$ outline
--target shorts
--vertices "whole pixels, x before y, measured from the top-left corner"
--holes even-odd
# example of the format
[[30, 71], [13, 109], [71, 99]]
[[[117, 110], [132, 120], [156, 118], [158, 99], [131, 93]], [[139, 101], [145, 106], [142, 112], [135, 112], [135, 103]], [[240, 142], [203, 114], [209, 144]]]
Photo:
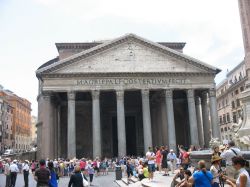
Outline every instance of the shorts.
[[162, 168], [168, 169], [166, 168], [168, 168], [168, 164], [167, 161], [162, 161]]
[[150, 173], [155, 172], [155, 164], [148, 164], [148, 170]]

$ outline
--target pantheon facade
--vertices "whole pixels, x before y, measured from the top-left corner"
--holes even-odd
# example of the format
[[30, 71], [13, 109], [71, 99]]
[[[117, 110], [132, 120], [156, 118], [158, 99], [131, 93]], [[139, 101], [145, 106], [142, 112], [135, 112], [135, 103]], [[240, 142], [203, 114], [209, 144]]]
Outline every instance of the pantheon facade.
[[38, 156], [42, 158], [54, 158], [61, 157], [65, 158], [98, 157], [106, 156], [143, 155], [149, 146], [166, 145], [174, 149], [180, 144], [185, 146], [194, 145], [207, 148], [211, 137], [220, 137], [216, 105], [215, 85], [214, 78], [220, 70], [199, 60], [183, 54], [184, 43], [153, 42], [133, 34], [128, 34], [112, 40], [105, 41], [84, 43], [56, 43], [59, 56], [47, 62], [38, 68], [36, 75], [39, 81], [37, 134], [38, 138]]

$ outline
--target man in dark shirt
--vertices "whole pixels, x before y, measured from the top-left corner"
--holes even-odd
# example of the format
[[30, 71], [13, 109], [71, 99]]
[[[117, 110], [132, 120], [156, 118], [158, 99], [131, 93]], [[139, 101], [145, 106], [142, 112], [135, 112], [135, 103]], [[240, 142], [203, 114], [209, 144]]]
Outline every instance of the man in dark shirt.
[[162, 146], [161, 150], [162, 149], [161, 155], [162, 153], [162, 168], [165, 172], [166, 173], [162, 176], [169, 176], [168, 171], [167, 157], [168, 153], [168, 147], [166, 146], [167, 147]]
[[50, 173], [51, 172], [47, 169], [45, 164], [46, 164], [45, 160], [41, 159], [39, 163], [40, 164], [40, 168], [38, 168], [35, 172], [34, 178], [37, 182], [37, 187], [49, 187]]

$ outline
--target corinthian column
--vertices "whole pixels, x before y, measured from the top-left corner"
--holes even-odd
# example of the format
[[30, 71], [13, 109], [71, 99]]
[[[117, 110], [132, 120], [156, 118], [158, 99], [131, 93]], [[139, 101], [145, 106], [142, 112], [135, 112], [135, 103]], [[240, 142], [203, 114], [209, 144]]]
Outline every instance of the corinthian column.
[[209, 119], [208, 105], [207, 100], [208, 100], [207, 93], [208, 95], [207, 91], [203, 91], [202, 94], [202, 101], [201, 99], [202, 109], [203, 124], [204, 136], [204, 140], [205, 148], [208, 148], [209, 147], [209, 143], [211, 136], [210, 132], [211, 132], [210, 124]]
[[211, 89], [209, 90], [210, 106], [210, 110], [211, 120], [212, 134], [213, 138], [219, 138], [219, 140], [221, 136], [220, 135], [220, 129], [218, 123], [217, 105], [216, 97], [216, 93], [215, 89]]
[[93, 133], [93, 158], [99, 157], [100, 159], [101, 157], [101, 136], [100, 119], [100, 103], [99, 99], [100, 91], [94, 90], [96, 91], [92, 91], [92, 117], [93, 123], [92, 127]]
[[68, 120], [67, 139], [67, 145], [68, 153], [67, 155], [69, 159], [76, 157], [76, 141], [75, 124], [75, 93], [73, 92], [68, 92], [67, 97], [68, 95]]
[[150, 108], [149, 95], [149, 90], [143, 90], [141, 91], [142, 95], [142, 101], [143, 119], [143, 124], [144, 142], [144, 149], [145, 153], [147, 152], [148, 148], [148, 147], [152, 147], [152, 139], [151, 122]]
[[126, 154], [126, 135], [125, 122], [125, 118], [124, 101], [124, 91], [122, 90], [118, 90], [120, 91], [116, 91], [117, 101], [117, 124], [118, 146], [118, 156], [121, 157], [125, 156]]
[[176, 142], [175, 125], [174, 116], [173, 99], [173, 90], [167, 90], [165, 91], [166, 105], [167, 115], [168, 131], [168, 136], [169, 148], [175, 150], [176, 152]]
[[190, 89], [188, 90], [187, 91], [188, 108], [189, 110], [189, 122], [190, 130], [191, 144], [196, 146], [199, 145], [198, 133], [197, 122], [196, 112], [195, 107], [194, 94], [194, 90]]
[[201, 103], [200, 97], [198, 96], [196, 96], [195, 99], [196, 112], [197, 120], [198, 134], [199, 140], [199, 144], [203, 149], [204, 143], [204, 137], [203, 128], [202, 123], [203, 125], [202, 118]]

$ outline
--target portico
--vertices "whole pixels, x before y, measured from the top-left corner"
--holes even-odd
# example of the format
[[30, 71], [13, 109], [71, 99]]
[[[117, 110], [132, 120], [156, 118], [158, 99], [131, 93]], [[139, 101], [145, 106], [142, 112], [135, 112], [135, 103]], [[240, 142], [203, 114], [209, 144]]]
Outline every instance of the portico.
[[[144, 154], [149, 146], [167, 145], [171, 148], [176, 149], [177, 144], [202, 146], [207, 145], [210, 139], [209, 133], [216, 137], [219, 131], [216, 112], [216, 105], [214, 77], [220, 70], [187, 56], [182, 53], [182, 49], [170, 43], [161, 44], [152, 42], [132, 34], [131, 34], [103, 43], [99, 43], [87, 49], [83, 49], [84, 44], [79, 44], [82, 48], [63, 44], [58, 44], [59, 57], [41, 66], [37, 71], [37, 76], [39, 80], [39, 93], [38, 97], [39, 111], [38, 139], [41, 143], [38, 146], [39, 155], [44, 158], [48, 157], [52, 158], [59, 157], [69, 158], [86, 156], [90, 157], [136, 155]], [[200, 132], [204, 133], [201, 137]]]

